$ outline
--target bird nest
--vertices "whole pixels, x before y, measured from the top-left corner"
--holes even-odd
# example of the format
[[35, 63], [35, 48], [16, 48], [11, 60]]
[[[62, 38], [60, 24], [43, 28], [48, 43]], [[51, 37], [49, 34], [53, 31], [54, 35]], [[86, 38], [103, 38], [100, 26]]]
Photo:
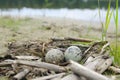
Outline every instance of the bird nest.
[[[0, 57], [0, 72], [1, 80], [3, 79], [3, 76], [9, 80], [54, 80], [70, 80], [68, 79], [75, 80], [79, 80], [79, 79], [83, 80], [92, 79], [97, 80], [97, 77], [101, 79], [99, 80], [102, 80], [109, 79], [101, 74], [107, 70], [111, 70], [115, 72], [116, 67], [111, 66], [113, 60], [109, 53], [110, 53], [110, 45], [107, 41], [97, 42], [91, 40], [85, 39], [67, 38], [60, 39], [56, 38], [52, 38], [49, 42], [34, 41], [16, 42], [9, 42], [8, 45], [8, 51], [6, 51], [5, 55]], [[64, 53], [65, 53], [66, 49], [71, 46], [76, 46], [80, 48], [82, 53], [82, 58], [80, 61], [76, 62], [71, 60], [66, 60], [65, 58], [62, 62], [56, 63], [50, 63], [46, 62], [45, 57], [47, 52], [52, 49], [58, 49]], [[78, 69], [78, 71], [75, 70]], [[95, 75], [97, 76], [92, 76]], [[87, 73], [88, 71], [88, 75]]]

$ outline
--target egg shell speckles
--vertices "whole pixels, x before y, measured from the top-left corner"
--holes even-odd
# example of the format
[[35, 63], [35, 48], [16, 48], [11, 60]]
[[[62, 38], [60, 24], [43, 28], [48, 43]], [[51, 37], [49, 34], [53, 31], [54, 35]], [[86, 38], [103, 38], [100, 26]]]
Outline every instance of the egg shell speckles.
[[50, 49], [52, 50], [48, 51], [45, 57], [46, 62], [53, 63], [59, 63], [63, 61], [64, 60], [64, 56], [63, 52], [57, 49]]
[[65, 59], [68, 60], [80, 61], [82, 57], [82, 52], [79, 47], [75, 46], [71, 46], [67, 48], [65, 52]]

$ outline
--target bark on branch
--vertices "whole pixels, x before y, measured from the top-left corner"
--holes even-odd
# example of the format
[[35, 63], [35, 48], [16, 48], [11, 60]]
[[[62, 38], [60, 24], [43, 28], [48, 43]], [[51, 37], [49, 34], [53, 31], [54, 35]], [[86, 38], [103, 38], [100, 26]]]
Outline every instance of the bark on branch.
[[74, 38], [69, 37], [65, 38], [51, 38], [53, 42], [54, 41], [67, 41], [65, 40], [73, 41], [86, 42], [91, 43], [89, 42], [93, 42], [93, 40], [80, 38]]
[[117, 74], [120, 74], [120, 69], [113, 66], [109, 66], [111, 67], [107, 68]]
[[33, 80], [46, 80], [58, 77], [60, 76], [61, 77], [65, 75], [67, 73], [58, 73], [60, 74], [51, 75], [38, 78], [32, 79]]
[[70, 66], [72, 71], [80, 76], [82, 76], [88, 79], [93, 80], [112, 80], [100, 74], [85, 67], [75, 62], [70, 60], [71, 65]]
[[13, 77], [13, 80], [20, 80], [24, 78], [29, 72], [31, 70], [27, 69], [24, 69], [24, 70]]
[[[63, 72], [67, 70], [63, 67], [53, 64], [43, 62], [33, 61], [27, 61], [23, 60], [25, 61], [21, 60], [9, 60], [10, 61], [14, 63], [25, 65], [37, 67], [41, 68], [45, 68], [51, 70], [58, 72]], [[7, 61], [8, 61], [8, 60], [7, 60]]]

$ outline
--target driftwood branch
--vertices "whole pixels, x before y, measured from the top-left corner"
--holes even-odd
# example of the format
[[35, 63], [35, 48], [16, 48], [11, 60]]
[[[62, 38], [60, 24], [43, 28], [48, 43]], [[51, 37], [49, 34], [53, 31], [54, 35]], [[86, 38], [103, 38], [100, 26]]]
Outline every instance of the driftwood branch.
[[93, 40], [80, 38], [73, 38], [69, 37], [64, 39], [74, 41], [85, 42], [89, 42], [87, 43], [92, 42], [93, 42]]
[[24, 70], [13, 77], [13, 80], [20, 80], [24, 78], [29, 72], [31, 70], [27, 69], [24, 69]]
[[60, 74], [51, 75], [38, 78], [32, 79], [33, 80], [46, 80], [58, 77], [61, 77], [65, 75], [67, 73], [58, 73]]
[[53, 42], [54, 41], [67, 41], [65, 40], [73, 41], [86, 42], [91, 43], [89, 42], [93, 42], [93, 40], [80, 38], [74, 38], [69, 37], [65, 38], [51, 38]]
[[70, 60], [70, 64], [72, 64], [70, 66], [72, 71], [80, 76], [82, 76], [88, 79], [93, 80], [112, 80], [100, 74], [85, 67], [75, 62]]
[[25, 65], [37, 67], [41, 68], [45, 68], [51, 70], [58, 72], [63, 72], [67, 70], [63, 67], [53, 64], [43, 62], [33, 61], [27, 61], [23, 60], [25, 61], [21, 60], [6, 60], [8, 61], [12, 61], [14, 63]]
[[[92, 70], [96, 70], [97, 66], [99, 66], [106, 60], [101, 58], [103, 57], [102, 56], [98, 56], [98, 57], [92, 59], [92, 57], [90, 56], [84, 65], [86, 67]], [[90, 61], [90, 59], [91, 59], [91, 60]]]
[[62, 80], [80, 80], [80, 76], [79, 78], [78, 76], [74, 74], [70, 74], [66, 76], [61, 79]]
[[111, 58], [109, 58], [105, 60], [102, 65], [98, 66], [96, 70], [98, 73], [103, 73], [107, 68], [108, 70], [108, 68], [112, 63], [113, 62]]
[[103, 73], [112, 63], [112, 58], [104, 59], [102, 55], [100, 56], [99, 56], [95, 58], [89, 57], [85, 64], [83, 65], [86, 67], [99, 73]]
[[12, 62], [1, 62], [0, 65], [0, 67], [11, 66]]
[[106, 48], [111, 45], [110, 44], [108, 41], [102, 48], [100, 54], [102, 54], [104, 53], [105, 50], [106, 52]]
[[65, 39], [63, 38], [51, 38], [52, 41], [65, 41]]
[[15, 58], [19, 59], [23, 59], [26, 60], [24, 59], [29, 60], [35, 60], [39, 59], [39, 57], [33, 56], [15, 56]]
[[56, 46], [60, 47], [64, 47], [75, 46], [86, 48], [90, 48], [88, 46], [77, 44], [61, 44]]
[[58, 78], [49, 79], [52, 80], [61, 80], [61, 77], [56, 77]]
[[113, 66], [109, 66], [111, 67], [107, 68], [117, 74], [120, 74], [120, 69]]
[[[109, 45], [110, 44], [106, 41], [102, 42], [96, 42], [87, 49], [83, 54], [83, 62], [85, 62], [87, 58], [91, 57], [89, 56], [94, 56], [94, 57], [106, 54], [106, 49]], [[100, 47], [98, 47], [99, 45]], [[94, 50], [95, 48], [96, 50]], [[97, 52], [95, 51], [97, 50]], [[101, 45], [102, 46], [100, 46], [100, 45]], [[97, 48], [98, 49], [96, 49], [96, 48]], [[108, 51], [107, 50], [107, 52], [108, 52]]]

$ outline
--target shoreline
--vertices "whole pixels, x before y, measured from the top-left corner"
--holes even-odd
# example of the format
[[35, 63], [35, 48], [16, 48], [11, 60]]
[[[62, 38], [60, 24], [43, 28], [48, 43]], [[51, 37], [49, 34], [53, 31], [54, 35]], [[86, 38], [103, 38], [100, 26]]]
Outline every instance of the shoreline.
[[[45, 17], [40, 17], [36, 19], [36, 18], [12, 18], [8, 16], [9, 17], [0, 17], [0, 34], [1, 32], [0, 39], [0, 44], [1, 42], [0, 49], [1, 49], [0, 52], [1, 53], [5, 52], [7, 50], [5, 46], [8, 42], [15, 41], [21, 41], [38, 40], [47, 41], [49, 39], [53, 37], [60, 37], [58, 38], [66, 37], [83, 38], [88, 38], [98, 40], [102, 39], [101, 38], [101, 33], [102, 29], [100, 23], [84, 21], [80, 20], [66, 19], [61, 18]], [[108, 36], [114, 37], [113, 34], [115, 32], [111, 32], [115, 30], [109, 28], [108, 32]], [[114, 39], [109, 37], [108, 40], [111, 41], [112, 39]], [[110, 27], [112, 27], [111, 25]], [[112, 31], [110, 31], [111, 29]]]

